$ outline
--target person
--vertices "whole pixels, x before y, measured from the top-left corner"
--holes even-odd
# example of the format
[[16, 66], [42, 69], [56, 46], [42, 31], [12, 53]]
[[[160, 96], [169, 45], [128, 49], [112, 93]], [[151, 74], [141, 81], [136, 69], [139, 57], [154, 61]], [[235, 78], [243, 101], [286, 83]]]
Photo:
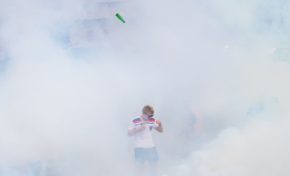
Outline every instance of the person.
[[[140, 175], [144, 175], [147, 173], [151, 176], [156, 176], [157, 174], [157, 163], [159, 159], [157, 151], [152, 137], [152, 133], [153, 131], [157, 131], [161, 133], [163, 132], [163, 127], [161, 121], [153, 118], [154, 114], [154, 110], [152, 106], [148, 105], [144, 106], [142, 111], [142, 115], [134, 118], [131, 122], [131, 124], [128, 129], [128, 135], [134, 138], [134, 146], [135, 164], [136, 174]], [[146, 164], [146, 162], [148, 166], [146, 170], [145, 168]]]

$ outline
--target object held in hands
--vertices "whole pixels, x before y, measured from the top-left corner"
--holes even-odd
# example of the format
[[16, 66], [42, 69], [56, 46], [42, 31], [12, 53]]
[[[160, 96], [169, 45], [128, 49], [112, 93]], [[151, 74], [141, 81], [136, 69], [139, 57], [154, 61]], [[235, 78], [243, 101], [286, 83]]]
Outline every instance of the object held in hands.
[[123, 17], [118, 13], [115, 14], [115, 15], [121, 22], [126, 23]]

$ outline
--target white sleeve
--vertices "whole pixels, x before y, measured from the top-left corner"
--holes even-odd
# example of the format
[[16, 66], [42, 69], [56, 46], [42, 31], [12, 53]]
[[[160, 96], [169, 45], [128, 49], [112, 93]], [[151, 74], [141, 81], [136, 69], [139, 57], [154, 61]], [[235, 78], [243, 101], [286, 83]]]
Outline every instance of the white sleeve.
[[128, 132], [132, 131], [133, 129], [134, 131], [135, 125], [131, 120], [129, 127], [128, 125]]

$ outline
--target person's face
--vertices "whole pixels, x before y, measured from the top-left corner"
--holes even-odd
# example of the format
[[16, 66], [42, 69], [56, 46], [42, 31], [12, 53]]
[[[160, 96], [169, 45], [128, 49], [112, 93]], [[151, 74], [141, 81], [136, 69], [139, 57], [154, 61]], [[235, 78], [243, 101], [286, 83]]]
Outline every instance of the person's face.
[[147, 117], [153, 117], [154, 115], [154, 111], [146, 111], [145, 114]]

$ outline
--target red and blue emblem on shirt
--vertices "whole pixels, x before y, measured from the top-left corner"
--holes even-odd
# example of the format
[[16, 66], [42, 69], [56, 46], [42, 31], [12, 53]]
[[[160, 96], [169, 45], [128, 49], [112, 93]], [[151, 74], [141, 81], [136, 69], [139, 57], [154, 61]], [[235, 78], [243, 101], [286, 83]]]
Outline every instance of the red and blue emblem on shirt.
[[136, 118], [132, 120], [132, 121], [135, 126], [142, 125], [140, 124], [145, 124], [149, 126], [151, 131], [153, 128], [153, 127], [157, 126], [156, 125], [156, 120], [154, 118], [150, 117], [146, 119], [142, 119], [139, 117]]

